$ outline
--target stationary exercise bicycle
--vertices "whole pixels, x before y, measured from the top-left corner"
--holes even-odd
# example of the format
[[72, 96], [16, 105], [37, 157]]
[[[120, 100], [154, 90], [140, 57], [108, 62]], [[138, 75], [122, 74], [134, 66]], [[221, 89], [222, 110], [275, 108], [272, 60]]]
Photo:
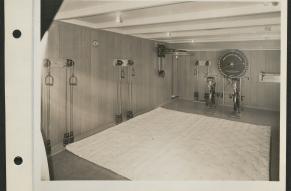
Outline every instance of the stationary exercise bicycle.
[[[241, 104], [243, 97], [242, 95], [241, 97], [241, 86], [242, 80], [244, 77], [248, 68], [248, 62], [247, 58], [244, 53], [238, 50], [229, 50], [219, 59], [218, 68], [219, 70], [224, 77], [223, 84], [223, 92], [225, 92], [225, 88], [224, 81], [225, 79], [229, 80], [230, 83], [232, 88], [232, 92], [230, 95], [231, 100], [232, 98], [233, 104], [233, 113], [235, 117], [239, 117], [240, 116], [241, 108]], [[223, 98], [223, 104], [225, 100], [225, 99], [224, 95]]]
[[207, 83], [208, 93], [207, 93], [208, 95], [206, 99], [206, 105], [210, 108], [214, 108], [216, 106], [215, 97], [215, 91], [216, 85], [215, 78], [213, 77], [207, 77]]
[[230, 79], [232, 80], [232, 85], [233, 91], [232, 93], [233, 107], [234, 114], [239, 114], [241, 110], [241, 101], [240, 90], [239, 86], [240, 88], [239, 82], [240, 84], [240, 78], [234, 78]]

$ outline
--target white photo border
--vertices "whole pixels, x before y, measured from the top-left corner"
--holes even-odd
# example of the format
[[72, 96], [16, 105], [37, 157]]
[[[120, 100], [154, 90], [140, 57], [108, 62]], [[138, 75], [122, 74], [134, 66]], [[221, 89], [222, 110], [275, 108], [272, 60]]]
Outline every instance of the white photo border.
[[[120, 191], [157, 191], [161, 190], [174, 191], [192, 191], [196, 190], [203, 191], [257, 191], [261, 190], [268, 191], [282, 191], [286, 189], [286, 123], [287, 67], [287, 0], [283, 0], [279, 1], [281, 5], [281, 72], [280, 95], [280, 152], [279, 181], [170, 181], [63, 181], [41, 181], [40, 174], [41, 158], [39, 154], [41, 140], [40, 127], [40, 65], [41, 61], [40, 52], [40, 16], [41, 0], [5, 0], [5, 91], [6, 113], [6, 163], [7, 191], [59, 191], [63, 190], [78, 191], [82, 190], [91, 191], [101, 190]], [[17, 39], [12, 36], [12, 32], [18, 28], [22, 33], [21, 37]], [[14, 165], [14, 158], [18, 156], [22, 157], [24, 162], [20, 165]], [[243, 1], [241, 0], [228, 0], [231, 1]], [[243, 0], [245, 2], [254, 0]], [[268, 2], [263, 0], [255, 0], [261, 1]]]

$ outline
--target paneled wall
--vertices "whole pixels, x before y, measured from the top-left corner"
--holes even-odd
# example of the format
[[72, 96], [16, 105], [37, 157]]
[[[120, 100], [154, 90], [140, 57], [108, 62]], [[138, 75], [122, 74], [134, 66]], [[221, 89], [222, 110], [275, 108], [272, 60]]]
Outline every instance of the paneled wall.
[[[244, 98], [243, 104], [248, 107], [279, 111], [280, 93], [280, 83], [265, 83], [259, 82], [259, 72], [280, 73], [280, 50], [252, 50], [250, 51], [243, 51], [247, 57], [249, 64], [249, 68], [245, 77], [242, 81], [242, 94]], [[198, 51], [189, 56], [179, 56], [177, 60], [173, 62], [178, 64], [177, 68], [178, 78], [177, 86], [179, 97], [188, 100], [193, 100], [193, 92], [198, 90], [199, 94], [199, 99], [203, 100], [203, 93], [207, 90], [205, 74], [207, 72], [206, 67], [199, 67], [199, 77], [198, 81], [194, 75], [194, 63], [198, 60], [211, 60], [211, 65], [209, 69], [209, 74], [216, 77], [217, 85], [216, 92], [222, 92], [223, 86], [223, 78], [220, 74], [217, 68], [217, 64], [219, 57], [224, 53], [220, 51]], [[232, 99], [228, 98], [232, 90], [229, 82], [225, 81], [225, 105], [232, 105]], [[222, 104], [222, 97], [217, 101]]]
[[[134, 113], [142, 113], [152, 109], [169, 101], [171, 94], [171, 82], [172, 57], [168, 56], [164, 59], [166, 74], [166, 78], [161, 78], [157, 76], [157, 59], [155, 45], [154, 41], [147, 40], [99, 30], [95, 30], [87, 28], [59, 22], [55, 22], [51, 27], [48, 34], [48, 43], [46, 53], [46, 57], [52, 61], [52, 74], [54, 77], [54, 86], [51, 87], [51, 98], [50, 137], [53, 148], [62, 144], [62, 139], [65, 132], [65, 106], [66, 100], [65, 96], [66, 90], [66, 69], [62, 60], [68, 58], [75, 60], [75, 74], [78, 79], [78, 85], [73, 88], [74, 103], [73, 124], [74, 132], [76, 136], [81, 136], [86, 133], [92, 131], [96, 132], [105, 128], [114, 123], [114, 116], [117, 110], [116, 99], [117, 70], [114, 68], [112, 63], [114, 58], [129, 58], [135, 60], [135, 69], [136, 75], [134, 79], [133, 90], [133, 107]], [[124, 95], [123, 102], [124, 107], [123, 112], [125, 113], [128, 106], [127, 91], [127, 85], [124, 80], [122, 94]], [[46, 93], [46, 86], [43, 86], [43, 96], [42, 100], [43, 114], [45, 113], [47, 100]], [[98, 41], [99, 46], [91, 46], [94, 40]], [[46, 116], [43, 115], [43, 123], [46, 124]], [[43, 70], [43, 78], [46, 73], [45, 67]]]
[[[222, 92], [222, 85], [223, 79], [217, 69], [217, 63], [219, 58], [223, 52], [219, 51], [195, 51], [192, 56], [179, 56], [177, 60], [175, 56], [167, 56], [164, 60], [164, 64], [166, 72], [166, 77], [162, 78], [158, 77], [157, 72], [158, 62], [155, 50], [155, 42], [152, 41], [104, 31], [96, 30], [60, 22], [55, 22], [51, 27], [48, 34], [48, 41], [46, 53], [46, 57], [52, 61], [52, 74], [54, 77], [54, 86], [50, 88], [51, 94], [50, 138], [54, 150], [61, 148], [63, 136], [66, 128], [65, 116], [66, 92], [66, 69], [64, 65], [63, 59], [69, 58], [75, 60], [75, 74], [78, 79], [78, 85], [73, 89], [74, 101], [73, 126], [75, 135], [81, 137], [89, 132], [98, 132], [110, 126], [114, 123], [114, 116], [117, 110], [116, 98], [117, 70], [113, 67], [112, 62], [114, 58], [129, 58], [135, 60], [135, 68], [136, 76], [134, 80], [133, 90], [134, 94], [133, 99], [133, 109], [136, 114], [143, 113], [167, 102], [170, 100], [171, 95], [177, 95], [182, 99], [193, 100], [193, 92], [198, 90], [201, 94], [199, 99], [203, 99], [203, 93], [206, 89], [205, 79], [203, 75], [207, 70], [204, 68], [200, 68], [200, 77], [198, 81], [194, 75], [194, 62], [197, 60], [210, 60], [212, 64], [209, 69], [210, 75], [215, 75], [217, 83], [217, 92]], [[243, 104], [249, 107], [272, 110], [279, 110], [279, 84], [275, 83], [263, 83], [259, 82], [259, 72], [280, 73], [280, 51], [276, 50], [252, 50], [250, 51], [243, 51], [247, 56], [249, 63], [249, 69], [245, 78], [242, 84], [242, 95], [245, 96]], [[123, 83], [123, 112], [125, 113], [128, 107], [127, 90], [127, 85], [125, 81]], [[225, 81], [225, 88], [226, 92], [225, 103], [230, 105], [232, 101], [228, 96], [231, 91], [231, 86]], [[47, 101], [46, 86], [42, 87], [43, 94], [42, 101], [43, 114], [45, 114]], [[43, 122], [42, 127], [44, 127], [47, 121], [46, 115], [42, 115]], [[94, 40], [98, 41], [99, 46], [92, 46]], [[42, 79], [46, 73], [46, 69], [44, 67]], [[222, 98], [217, 101], [222, 104]]]

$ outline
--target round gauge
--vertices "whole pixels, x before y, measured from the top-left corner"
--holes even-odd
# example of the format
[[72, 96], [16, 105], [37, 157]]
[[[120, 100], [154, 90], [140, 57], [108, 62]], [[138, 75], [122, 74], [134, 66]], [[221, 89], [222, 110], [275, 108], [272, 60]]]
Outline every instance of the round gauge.
[[220, 59], [218, 64], [218, 68], [221, 73], [226, 77], [231, 78], [242, 77], [246, 72], [248, 68], [248, 64], [246, 56], [241, 51], [237, 50], [233, 50], [226, 52]]

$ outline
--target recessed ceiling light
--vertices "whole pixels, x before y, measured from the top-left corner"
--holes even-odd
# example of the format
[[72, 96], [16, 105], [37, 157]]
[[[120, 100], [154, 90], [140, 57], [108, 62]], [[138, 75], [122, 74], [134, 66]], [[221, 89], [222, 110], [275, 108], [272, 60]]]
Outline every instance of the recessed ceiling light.
[[194, 43], [194, 40], [191, 40], [192, 43]]
[[265, 2], [263, 3], [265, 7], [266, 6], [278, 6], [279, 4], [279, 2], [275, 1], [273, 2]]
[[122, 19], [120, 13], [117, 13], [116, 18], [115, 22], [116, 20], [116, 23], [122, 23]]
[[272, 2], [273, 7], [274, 6], [278, 6], [279, 2]]
[[171, 33], [169, 32], [168, 31], [166, 35], [169, 37], [171, 36]]

